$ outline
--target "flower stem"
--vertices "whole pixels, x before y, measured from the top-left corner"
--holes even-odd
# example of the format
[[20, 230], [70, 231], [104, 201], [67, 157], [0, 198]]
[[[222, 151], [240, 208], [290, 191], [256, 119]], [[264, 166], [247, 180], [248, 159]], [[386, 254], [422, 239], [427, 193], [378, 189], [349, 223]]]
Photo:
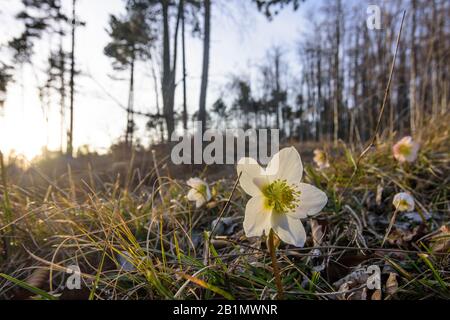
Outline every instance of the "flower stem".
[[281, 300], [284, 299], [284, 292], [281, 280], [279, 266], [278, 267], [278, 262], [276, 256], [276, 251], [274, 241], [274, 233], [272, 229], [271, 229], [269, 233], [268, 245], [271, 258], [272, 262], [272, 266], [276, 284], [278, 293], [276, 298]]
[[383, 241], [381, 245], [381, 247], [383, 247], [389, 235], [394, 224], [395, 223], [398, 212], [398, 209], [396, 209], [393, 214], [391, 219], [386, 233], [384, 237]]

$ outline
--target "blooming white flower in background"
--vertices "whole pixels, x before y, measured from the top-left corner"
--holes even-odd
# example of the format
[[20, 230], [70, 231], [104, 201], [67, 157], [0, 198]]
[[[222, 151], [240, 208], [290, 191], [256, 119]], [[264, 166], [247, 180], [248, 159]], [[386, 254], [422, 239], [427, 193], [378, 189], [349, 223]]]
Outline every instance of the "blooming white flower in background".
[[188, 191], [187, 197], [189, 201], [195, 201], [197, 209], [198, 208], [202, 206], [202, 205], [210, 200], [212, 196], [208, 185], [206, 182], [198, 178], [190, 178], [187, 182], [187, 184], [192, 188]]
[[252, 197], [246, 205], [244, 223], [244, 230], [247, 237], [268, 235], [271, 229], [275, 232], [280, 239], [287, 243], [300, 247], [304, 245], [306, 238], [305, 230], [300, 219], [319, 213], [324, 207], [328, 200], [326, 194], [312, 185], [301, 183], [303, 172], [303, 165], [299, 154], [294, 147], [283, 149], [273, 156], [265, 169], [259, 166], [256, 160], [249, 158], [242, 158], [237, 165], [238, 176], [241, 173], [240, 184], [244, 191]]
[[404, 192], [400, 192], [402, 193], [398, 193], [394, 196], [393, 203], [393, 204], [398, 211], [405, 211], [410, 212], [414, 210], [415, 206], [414, 199], [411, 194]]
[[323, 150], [317, 149], [315, 149], [314, 152], [314, 157], [313, 159], [316, 164], [319, 168], [320, 169], [328, 168], [330, 165], [326, 154]]
[[413, 141], [412, 137], [408, 136], [406, 136], [396, 143], [393, 147], [393, 154], [395, 159], [402, 163], [407, 162], [413, 162], [416, 160], [419, 148], [419, 144]]

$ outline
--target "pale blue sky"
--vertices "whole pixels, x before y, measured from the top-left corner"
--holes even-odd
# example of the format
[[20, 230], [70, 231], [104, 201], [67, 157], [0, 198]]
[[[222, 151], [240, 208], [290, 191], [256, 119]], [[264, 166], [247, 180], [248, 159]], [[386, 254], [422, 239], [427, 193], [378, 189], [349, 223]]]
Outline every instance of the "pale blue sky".
[[[98, 83], [122, 104], [126, 105], [128, 90], [127, 81], [114, 81], [111, 76], [127, 79], [128, 74], [113, 71], [110, 60], [103, 55], [103, 48], [109, 39], [105, 30], [110, 13], [116, 14], [123, 11], [123, 0], [79, 0], [78, 11], [79, 17], [86, 22], [86, 27], [80, 28], [77, 34], [77, 66], [85, 74], [77, 77], [77, 87], [74, 138], [75, 147], [87, 144], [100, 151], [106, 151], [109, 145], [123, 134], [126, 118], [125, 114], [97, 83]], [[294, 12], [289, 8], [281, 12], [271, 23], [248, 2], [234, 0], [213, 6], [213, 17], [208, 105], [212, 104], [219, 95], [230, 74], [247, 74], [253, 76], [251, 67], [260, 64], [270, 46], [280, 45], [287, 50], [287, 57], [299, 69], [296, 53], [296, 45], [307, 24], [307, 14], [313, 5], [308, 1], [299, 11]], [[6, 103], [0, 117], [0, 149], [5, 153], [15, 150], [29, 158], [37, 154], [48, 141], [49, 149], [57, 149], [60, 144], [59, 108], [56, 96], [49, 118], [49, 128], [46, 127], [36, 87], [37, 81], [41, 82], [45, 79], [43, 73], [49, 45], [52, 40], [44, 37], [37, 45], [34, 67], [26, 66], [16, 71], [16, 81], [10, 85]], [[191, 114], [198, 108], [199, 82], [201, 71], [202, 45], [201, 39], [187, 38], [187, 59], [189, 79], [188, 88], [188, 107]], [[150, 75], [150, 68], [148, 64], [140, 63], [137, 70], [136, 109], [153, 112], [154, 90]], [[5, 5], [0, 8], [0, 17], [3, 26], [0, 31], [0, 43], [5, 44], [10, 37], [21, 33], [21, 27], [12, 18], [21, 8], [21, 0], [0, 0]], [[137, 118], [138, 129], [137, 135], [145, 143], [149, 142], [144, 119]], [[177, 91], [176, 108], [181, 108], [181, 86]], [[63, 0], [64, 5], [69, 5], [71, 0]], [[290, 71], [294, 74], [299, 70], [294, 68]], [[91, 75], [94, 81], [87, 74]]]

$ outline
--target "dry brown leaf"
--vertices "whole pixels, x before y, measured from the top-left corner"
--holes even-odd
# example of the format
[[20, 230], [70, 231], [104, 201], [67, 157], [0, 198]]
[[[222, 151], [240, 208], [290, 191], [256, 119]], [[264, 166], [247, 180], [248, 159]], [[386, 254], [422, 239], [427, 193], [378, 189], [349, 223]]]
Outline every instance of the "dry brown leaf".
[[[349, 291], [350, 287], [349, 288], [349, 283], [343, 283], [338, 289], [339, 292], [344, 292]], [[346, 300], [345, 294], [339, 294], [335, 297], [339, 300]]]
[[314, 219], [310, 219], [311, 230], [314, 246], [319, 246], [323, 243], [322, 242], [324, 235], [322, 227], [318, 222], [318, 221]]
[[390, 233], [387, 240], [392, 245], [403, 246], [407, 245], [424, 230], [422, 225], [419, 226], [417, 226], [412, 230], [405, 230], [397, 228], [394, 228]]
[[386, 282], [386, 293], [391, 296], [395, 294], [398, 289], [398, 285], [397, 278], [396, 280], [397, 274], [395, 273], [390, 273], [388, 278]]
[[381, 300], [382, 296], [381, 290], [380, 289], [376, 289], [378, 290], [375, 290], [371, 297], [371, 300]]
[[431, 247], [432, 252], [437, 253], [445, 253], [449, 251], [450, 249], [450, 230], [448, 226], [443, 226], [439, 229], [440, 233], [432, 237], [432, 243], [433, 243]]
[[206, 208], [211, 209], [216, 208], [219, 204], [220, 203], [216, 201], [212, 201], [206, 204]]
[[348, 282], [343, 284], [339, 287], [338, 291], [341, 293], [335, 297], [339, 300], [367, 300], [367, 288], [362, 288], [358, 290], [351, 292], [346, 292], [351, 290], [354, 285], [354, 283]]
[[352, 288], [356, 287], [359, 285], [364, 284], [366, 283], [369, 276], [365, 268], [361, 268], [356, 270], [355, 270], [343, 278], [342, 278], [334, 283], [333, 282], [334, 287], [339, 288], [340, 288], [345, 284], [349, 285], [351, 289]]

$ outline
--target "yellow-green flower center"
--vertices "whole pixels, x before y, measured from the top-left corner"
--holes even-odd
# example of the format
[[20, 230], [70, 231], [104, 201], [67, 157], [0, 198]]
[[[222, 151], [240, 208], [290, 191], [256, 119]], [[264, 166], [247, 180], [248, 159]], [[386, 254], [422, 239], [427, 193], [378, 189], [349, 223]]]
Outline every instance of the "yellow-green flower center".
[[406, 200], [403, 199], [398, 202], [397, 209], [400, 211], [404, 211], [408, 210], [409, 206], [409, 204], [407, 200]]
[[295, 187], [290, 185], [284, 180], [275, 180], [275, 181], [265, 186], [262, 190], [262, 192], [265, 198], [265, 205], [273, 210], [278, 213], [285, 213], [293, 210], [299, 205], [300, 201], [299, 199], [300, 193]]
[[324, 152], [320, 152], [318, 153], [317, 154], [317, 161], [322, 163], [326, 162], [326, 154]]
[[205, 199], [207, 199], [207, 190], [206, 185], [202, 184], [199, 185], [195, 188], [197, 192], [201, 194], [204, 198]]
[[411, 153], [412, 149], [410, 145], [406, 144], [402, 144], [399, 146], [399, 150], [400, 154], [404, 155], [405, 156], [409, 156]]

